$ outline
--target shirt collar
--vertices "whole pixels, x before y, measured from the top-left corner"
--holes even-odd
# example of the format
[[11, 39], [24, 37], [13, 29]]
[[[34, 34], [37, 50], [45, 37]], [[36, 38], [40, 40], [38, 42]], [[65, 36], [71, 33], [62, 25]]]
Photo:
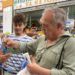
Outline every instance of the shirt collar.
[[60, 37], [68, 36], [72, 36], [72, 35], [69, 31], [65, 31], [63, 35]]
[[[51, 44], [46, 47], [48, 47], [52, 46], [58, 42], [62, 37], [67, 37], [72, 36], [71, 32], [70, 34], [69, 31], [65, 31], [64, 34], [63, 34], [55, 41]], [[45, 42], [47, 40], [45, 37]], [[47, 42], [46, 43], [47, 45]]]

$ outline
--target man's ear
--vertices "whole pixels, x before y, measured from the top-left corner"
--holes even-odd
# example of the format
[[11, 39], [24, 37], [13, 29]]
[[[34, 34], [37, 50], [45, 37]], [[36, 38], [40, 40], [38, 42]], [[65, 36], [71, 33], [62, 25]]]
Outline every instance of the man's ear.
[[58, 23], [57, 26], [58, 29], [63, 29], [63, 27], [62, 23]]

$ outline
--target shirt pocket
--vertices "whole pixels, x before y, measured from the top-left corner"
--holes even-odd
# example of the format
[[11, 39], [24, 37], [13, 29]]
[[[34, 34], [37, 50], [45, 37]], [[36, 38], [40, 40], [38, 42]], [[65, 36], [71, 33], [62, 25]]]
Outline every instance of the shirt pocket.
[[41, 59], [45, 50], [45, 48], [38, 48], [36, 52], [36, 61], [39, 62], [40, 62]]
[[[60, 45], [52, 49], [51, 50], [53, 61], [53, 66], [51, 67], [56, 67], [56, 66], [58, 63], [60, 59], [62, 48], [64, 46]], [[53, 59], [53, 57], [54, 57], [54, 58]]]
[[[45, 68], [51, 69], [52, 67], [55, 67], [58, 62], [59, 56], [58, 54], [53, 51], [52, 50], [50, 51], [50, 50], [46, 50], [46, 51], [44, 51], [44, 52], [42, 51], [43, 53], [41, 53], [40, 51], [39, 52], [37, 52], [37, 56], [36, 56], [37, 61], [39, 65]], [[42, 50], [42, 49], [41, 50]]]
[[38, 60], [36, 61], [41, 60], [38, 62], [40, 66], [50, 69], [54, 67], [55, 68], [58, 63], [60, 56], [60, 55], [62, 48], [62, 44], [60, 45], [54, 46], [47, 48], [39, 47], [36, 53], [36, 58]]

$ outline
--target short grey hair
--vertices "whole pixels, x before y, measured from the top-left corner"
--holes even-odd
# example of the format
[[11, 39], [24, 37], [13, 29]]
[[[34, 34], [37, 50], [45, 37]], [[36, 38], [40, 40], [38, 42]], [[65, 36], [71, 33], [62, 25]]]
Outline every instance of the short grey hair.
[[61, 24], [65, 25], [65, 20], [66, 22], [67, 16], [65, 10], [62, 8], [46, 8], [43, 13], [42, 15], [43, 15], [48, 11], [49, 12], [53, 12], [53, 23], [56, 23], [54, 24], [59, 23], [63, 23]]

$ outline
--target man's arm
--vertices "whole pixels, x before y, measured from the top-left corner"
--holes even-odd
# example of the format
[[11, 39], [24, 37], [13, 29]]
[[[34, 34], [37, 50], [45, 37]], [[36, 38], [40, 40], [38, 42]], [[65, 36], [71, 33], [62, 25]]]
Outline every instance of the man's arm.
[[20, 50], [24, 52], [29, 52], [30, 54], [34, 54], [37, 48], [38, 40], [37, 41], [35, 40], [36, 41], [26, 42], [22, 42], [14, 41], [8, 38], [7, 38], [3, 40], [4, 45], [8, 48], [10, 48], [10, 47], [15, 49], [16, 50]]
[[67, 42], [64, 48], [65, 49], [64, 52], [63, 61], [63, 65], [62, 69], [53, 68], [49, 69], [44, 68], [33, 62], [34, 63], [28, 64], [28, 67], [31, 73], [42, 75], [75, 75], [75, 39], [74, 38], [70, 38]]

